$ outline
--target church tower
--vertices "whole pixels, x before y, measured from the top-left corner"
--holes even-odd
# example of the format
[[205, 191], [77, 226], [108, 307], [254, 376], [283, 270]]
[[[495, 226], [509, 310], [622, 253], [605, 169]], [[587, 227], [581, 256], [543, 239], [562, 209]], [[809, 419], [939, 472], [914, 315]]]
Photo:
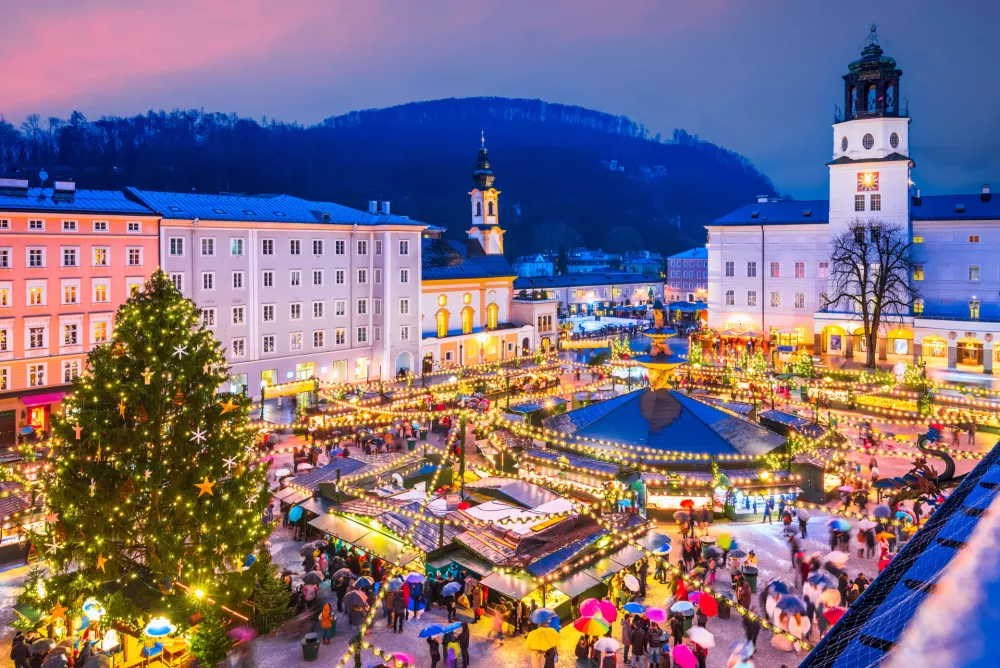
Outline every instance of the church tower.
[[849, 65], [849, 71], [844, 77], [844, 109], [837, 116], [833, 125], [833, 159], [828, 165], [830, 172], [829, 224], [831, 240], [846, 230], [854, 220], [878, 220], [887, 225], [899, 225], [905, 230], [909, 229], [910, 171], [914, 165], [909, 156], [908, 131], [909, 123], [908, 110], [901, 108], [900, 87], [901, 70], [896, 67], [896, 60], [884, 55], [873, 24], [860, 58]]
[[487, 254], [503, 254], [503, 230], [499, 227], [498, 220], [499, 209], [498, 202], [499, 191], [493, 187], [495, 176], [488, 157], [484, 135], [482, 135], [476, 169], [471, 173], [476, 187], [470, 192], [471, 204], [472, 225], [468, 233], [470, 238], [479, 240]]

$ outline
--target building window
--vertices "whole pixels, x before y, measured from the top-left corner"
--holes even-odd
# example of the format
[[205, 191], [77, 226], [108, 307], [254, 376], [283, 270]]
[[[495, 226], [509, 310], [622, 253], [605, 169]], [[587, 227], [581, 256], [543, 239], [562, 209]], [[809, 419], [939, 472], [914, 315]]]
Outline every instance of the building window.
[[245, 357], [245, 338], [241, 337], [232, 339], [231, 344], [231, 353], [233, 357]]
[[780, 307], [781, 301], [780, 296], [780, 292], [772, 291], [770, 294], [770, 307]]
[[29, 387], [37, 387], [45, 385], [45, 364], [33, 364], [28, 366], [28, 383]]
[[870, 211], [881, 211], [881, 194], [872, 194], [870, 197]]
[[321, 348], [325, 346], [325, 330], [317, 330], [313, 332], [313, 348]]
[[215, 238], [201, 238], [201, 256], [215, 256]]
[[770, 262], [770, 278], [780, 278], [780, 262]]
[[93, 324], [93, 332], [92, 343], [105, 343], [108, 339], [108, 326], [107, 322], [100, 321]]
[[829, 262], [820, 262], [818, 265], [817, 278], [828, 278], [829, 268]]
[[976, 265], [970, 265], [968, 268], [968, 280], [971, 282], [976, 282], [980, 281], [980, 266]]
[[232, 306], [231, 309], [231, 323], [234, 325], [243, 325], [245, 322], [245, 306]]
[[44, 231], [45, 226], [44, 225], [44, 220], [29, 220], [28, 230], [33, 231]]
[[70, 383], [80, 375], [80, 364], [78, 360], [68, 360], [63, 362], [63, 382]]
[[865, 197], [862, 193], [861, 195], [855, 195], [855, 212], [865, 211]]
[[368, 246], [366, 240], [357, 240], [357, 255], [367, 255], [368, 251]]
[[367, 343], [368, 334], [366, 326], [361, 326], [357, 328], [357, 336], [356, 340], [358, 344]]
[[262, 341], [262, 352], [267, 353], [273, 353], [275, 349], [275, 335], [264, 335]]
[[755, 290], [749, 290], [747, 293], [747, 306], [751, 307], [755, 307], [757, 304], [757, 294]]
[[409, 269], [404, 268], [400, 270], [400, 284], [409, 284]]
[[28, 291], [29, 295], [29, 306], [40, 306], [45, 305], [45, 288], [40, 286], [33, 287], [30, 287]]
[[45, 331], [45, 327], [31, 327], [29, 330], [29, 348], [34, 349], [44, 348]]
[[64, 220], [62, 224], [62, 230], [65, 232], [74, 232], [78, 231], [77, 221], [73, 220]]
[[725, 305], [730, 306], [734, 305], [735, 300], [734, 297], [734, 290], [727, 290], [725, 293]]
[[800, 279], [805, 278], [805, 262], [795, 262], [794, 267], [794, 274], [795, 278]]
[[242, 290], [244, 286], [244, 271], [233, 271], [232, 274], [232, 288], [236, 290]]
[[487, 322], [486, 325], [488, 329], [496, 329], [498, 325], [498, 317], [499, 309], [496, 303], [490, 303], [486, 309], [486, 318]]
[[184, 239], [180, 237], [173, 237], [169, 239], [169, 256], [184, 256]]
[[409, 254], [409, 240], [399, 240], [399, 254], [404, 256]]
[[201, 309], [201, 315], [202, 325], [205, 327], [214, 327], [216, 324], [216, 308], [205, 308]]
[[203, 284], [202, 289], [205, 291], [214, 291], [214, 272], [202, 272], [202, 280]]
[[358, 284], [367, 284], [367, 269], [358, 269], [357, 280]]
[[290, 270], [290, 287], [297, 287], [301, 285], [301, 270]]
[[977, 245], [980, 241], [980, 236], [978, 235], [969, 235], [968, 238], [968, 242], [971, 243], [977, 243]]
[[980, 301], [975, 299], [969, 301], [969, 308], [970, 318], [974, 319], [978, 319], [980, 316]]
[[288, 306], [290, 307], [289, 316], [290, 320], [301, 320], [301, 303], [293, 303]]
[[461, 313], [462, 333], [467, 334], [471, 333], [473, 329], [474, 317], [474, 310], [468, 306], [463, 309]]
[[0, 230], [10, 230], [10, 220], [8, 219], [0, 219]]
[[367, 299], [357, 299], [357, 309], [356, 311], [357, 315], [367, 315]]
[[109, 260], [109, 250], [105, 247], [95, 247], [93, 250], [93, 266], [98, 267], [107, 267]]
[[725, 264], [725, 277], [734, 277], [735, 273], [734, 266], [734, 262], [728, 260]]
[[270, 270], [263, 271], [262, 282], [262, 287], [267, 288], [272, 288], [274, 285], [274, 272]]
[[805, 292], [796, 292], [794, 295], [794, 308], [805, 308]]
[[127, 233], [141, 233], [141, 222], [137, 221], [128, 221], [127, 224]]
[[335, 300], [335, 316], [346, 316], [346, 300]]
[[373, 271], [373, 279], [375, 284], [381, 284], [382, 280], [382, 272], [380, 268], [374, 268]]
[[438, 338], [442, 338], [447, 337], [448, 333], [449, 312], [441, 308], [435, 315], [436, 323], [436, 332]]
[[756, 261], [747, 261], [747, 277], [754, 278], [757, 274], [757, 265]]
[[381, 305], [383, 301], [379, 298], [373, 298], [373, 315], [381, 315], [382, 311]]
[[325, 301], [313, 301], [312, 305], [313, 311], [313, 319], [322, 319], [325, 314]]
[[345, 255], [345, 242], [342, 240], [335, 240], [335, 255]]
[[341, 269], [335, 270], [335, 283], [338, 285], [343, 285], [345, 281], [345, 271]]
[[108, 221], [94, 221], [93, 228], [94, 232], [108, 232]]
[[[463, 296], [463, 303], [467, 305], [471, 304], [472, 300], [472, 296], [471, 293], [465, 293]], [[605, 294], [606, 296], [606, 292], [605, 290]]]
[[[374, 249], [375, 255], [382, 255], [382, 248], [383, 248], [381, 240], [374, 240]], [[377, 338], [376, 336], [376, 340], [378, 340]]]
[[295, 332], [290, 334], [290, 350], [297, 351], [302, 349], [302, 332]]
[[8, 248], [0, 249], [0, 267], [5, 269], [11, 267], [10, 260], [10, 256], [11, 250]]
[[324, 252], [324, 241], [321, 239], [313, 239], [312, 242], [312, 249], [313, 255], [318, 256], [322, 256]]
[[295, 239], [291, 239], [289, 242], [289, 255], [301, 255], [301, 240]]
[[442, 307], [446, 306], [447, 302], [447, 296], [444, 294], [439, 295], [439, 296], [437, 301], [439, 306]]
[[127, 249], [127, 262], [128, 266], [142, 266], [142, 248], [131, 247]]
[[273, 322], [275, 319], [275, 305], [271, 304], [266, 304], [262, 306], [262, 322]]
[[9, 378], [10, 368], [4, 367], [0, 369], [0, 390], [4, 391], [9, 390]]
[[239, 257], [244, 255], [244, 238], [230, 238], [231, 252], [231, 256], [235, 256]]
[[913, 244], [919, 244], [923, 243], [924, 240], [922, 236], [913, 236], [912, 241]]
[[79, 303], [78, 294], [78, 287], [74, 284], [65, 284], [63, 287], [63, 304], [71, 305]]
[[924, 300], [917, 297], [914, 301], [913, 307], [914, 315], [922, 315], [924, 308]]
[[400, 329], [400, 341], [410, 341], [410, 328], [407, 326], [401, 326]]
[[32, 268], [37, 268], [44, 267], [44, 249], [28, 249], [28, 266]]
[[179, 292], [183, 292], [183, 273], [170, 273], [170, 279], [175, 288]]
[[346, 330], [343, 328], [337, 328], [335, 331], [335, 345], [344, 345], [346, 342]]
[[99, 303], [106, 303], [110, 301], [109, 286], [107, 283], [94, 283], [94, 302]]
[[269, 256], [274, 254], [274, 239], [262, 239], [262, 255]]
[[399, 311], [400, 315], [408, 315], [410, 311], [410, 301], [407, 297], [399, 300]]
[[315, 286], [322, 286], [324, 282], [324, 274], [323, 270], [312, 270], [312, 284]]
[[920, 264], [914, 264], [913, 267], [913, 281], [924, 281], [924, 265]]
[[64, 247], [62, 250], [62, 267], [76, 267], [78, 262], [77, 249]]

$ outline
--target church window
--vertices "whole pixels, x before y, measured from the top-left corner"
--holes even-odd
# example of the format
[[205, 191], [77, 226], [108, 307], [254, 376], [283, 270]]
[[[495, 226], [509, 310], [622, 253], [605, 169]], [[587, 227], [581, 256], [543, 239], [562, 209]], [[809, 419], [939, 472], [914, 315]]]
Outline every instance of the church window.
[[476, 202], [476, 211], [475, 215], [478, 217], [482, 217], [482, 203], [480, 202]]
[[466, 306], [461, 312], [462, 330], [463, 335], [471, 333], [473, 328], [474, 310], [470, 307]]
[[495, 215], [494, 206], [494, 202], [489, 200], [488, 205], [488, 214], [489, 216], [493, 216]]
[[867, 100], [867, 111], [870, 113], [875, 113], [877, 109], [877, 91], [876, 86], [873, 84], [868, 87], [866, 92]]
[[442, 307], [444, 307], [447, 303], [447, 297], [445, 294], [441, 294], [438, 298], [438, 305]]
[[842, 152], [846, 152], [849, 144], [846, 136], [843, 136], [841, 142], [841, 148]]
[[852, 86], [850, 89], [850, 103], [851, 107], [850, 111], [851, 117], [855, 117], [857, 112], [857, 88]]
[[874, 138], [872, 134], [866, 133], [862, 140], [863, 145], [866, 150], [870, 150], [874, 144]]
[[889, 83], [886, 87], [885, 92], [885, 110], [891, 112], [895, 111], [896, 103], [895, 96], [896, 98], [896, 92], [894, 84]]
[[492, 303], [487, 306], [486, 312], [487, 326], [488, 329], [496, 329], [498, 325], [498, 312], [499, 310], [497, 304]]
[[437, 335], [438, 338], [445, 338], [448, 334], [448, 327], [449, 315], [448, 311], [444, 309], [441, 309], [435, 314]]
[[463, 302], [468, 305], [472, 303], [472, 297], [471, 293], [465, 293], [463, 297]]
[[893, 132], [890, 136], [889, 140], [891, 147], [895, 149], [899, 146], [900, 141], [897, 133]]

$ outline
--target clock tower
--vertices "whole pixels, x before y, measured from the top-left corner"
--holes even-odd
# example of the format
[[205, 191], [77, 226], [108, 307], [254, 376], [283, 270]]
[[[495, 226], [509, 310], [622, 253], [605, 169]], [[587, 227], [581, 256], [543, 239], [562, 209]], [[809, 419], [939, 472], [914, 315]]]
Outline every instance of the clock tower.
[[860, 58], [849, 65], [849, 71], [844, 77], [844, 109], [837, 114], [833, 127], [833, 160], [827, 164], [830, 170], [829, 229], [831, 241], [846, 230], [854, 220], [877, 220], [887, 225], [898, 225], [909, 233], [910, 172], [914, 165], [909, 157], [908, 128], [910, 120], [906, 108], [901, 108], [900, 87], [901, 72], [893, 58], [884, 55], [873, 24]]

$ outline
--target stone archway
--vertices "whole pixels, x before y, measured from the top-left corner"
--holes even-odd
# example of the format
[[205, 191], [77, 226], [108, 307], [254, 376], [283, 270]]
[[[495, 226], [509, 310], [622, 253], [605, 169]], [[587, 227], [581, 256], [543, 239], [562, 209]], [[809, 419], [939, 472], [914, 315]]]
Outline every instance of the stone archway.
[[397, 355], [395, 363], [395, 372], [397, 377], [405, 373], [414, 373], [413, 354], [408, 351], [402, 351]]
[[530, 352], [530, 341], [529, 337], [524, 337], [522, 341], [522, 353], [526, 354]]
[[427, 352], [424, 356], [422, 362], [422, 373], [425, 374], [431, 373], [433, 371], [434, 359], [433, 353]]

